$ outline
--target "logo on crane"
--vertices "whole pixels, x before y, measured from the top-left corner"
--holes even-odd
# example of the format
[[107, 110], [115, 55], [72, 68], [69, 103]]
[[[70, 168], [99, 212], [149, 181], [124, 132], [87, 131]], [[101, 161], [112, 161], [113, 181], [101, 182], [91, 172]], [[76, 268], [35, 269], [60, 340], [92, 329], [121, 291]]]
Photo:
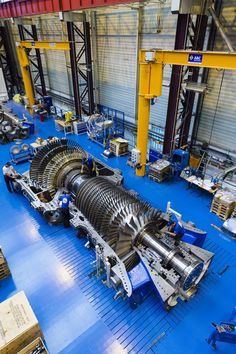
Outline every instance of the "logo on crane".
[[201, 64], [202, 62], [203, 55], [201, 54], [189, 54], [188, 57], [188, 62], [190, 63]]

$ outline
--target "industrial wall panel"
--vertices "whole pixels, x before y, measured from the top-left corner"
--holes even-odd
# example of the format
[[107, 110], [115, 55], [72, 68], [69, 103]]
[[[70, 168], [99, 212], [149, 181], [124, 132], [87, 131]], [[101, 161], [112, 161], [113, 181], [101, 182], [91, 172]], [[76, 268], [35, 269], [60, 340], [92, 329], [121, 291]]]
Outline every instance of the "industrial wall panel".
[[[171, 15], [171, 1], [166, 1], [165, 3], [157, 5], [154, 7], [150, 5], [144, 8], [142, 21], [142, 25], [141, 48], [144, 49], [152, 48], [169, 49], [174, 49], [175, 37], [176, 26], [177, 20], [177, 15]], [[171, 66], [166, 66], [164, 70], [164, 75], [162, 96], [157, 99], [157, 103], [153, 106], [151, 108], [150, 122], [162, 128], [166, 127], [165, 126], [169, 92], [169, 86], [171, 74]]]
[[[103, 12], [102, 11], [97, 12], [97, 31], [99, 78], [99, 87], [100, 103], [124, 111], [125, 115], [134, 119], [135, 115], [136, 77], [136, 67], [137, 57], [136, 48], [138, 32], [138, 19], [137, 10], [126, 8], [123, 9]], [[149, 5], [145, 6], [141, 13], [140, 48], [156, 48], [173, 49], [174, 45], [177, 16], [171, 14], [170, 7], [171, 1], [169, 0], [161, 5]], [[171, 67], [165, 67], [163, 86], [163, 95], [158, 98], [156, 105], [151, 106], [151, 111], [150, 122], [160, 127], [164, 127], [165, 123], [169, 91], [169, 81], [171, 73]]]
[[[44, 69], [48, 75], [48, 82], [50, 90], [54, 91], [63, 95], [70, 96], [71, 92], [68, 74], [68, 58], [66, 52], [62, 51], [50, 50], [45, 50], [44, 53], [46, 61], [43, 63]], [[67, 40], [67, 34], [63, 25], [57, 18], [51, 18], [47, 20], [41, 21], [40, 38], [45, 41], [62, 41]]]
[[[211, 70], [208, 79], [208, 85], [210, 92], [205, 96], [203, 104], [197, 138], [200, 141], [206, 141], [212, 146], [218, 148], [227, 152], [236, 153], [236, 122], [235, 118], [236, 104], [236, 71]], [[223, 23], [226, 31], [233, 44], [235, 51], [236, 49], [236, 20], [235, 13], [236, 7], [231, 0], [224, 0], [222, 6], [223, 10], [221, 20]], [[228, 51], [228, 50], [221, 37], [217, 35], [215, 43], [214, 50], [223, 51]]]
[[97, 37], [98, 59], [98, 66], [99, 70], [98, 75], [98, 81], [100, 103], [119, 110], [124, 111], [126, 115], [134, 117], [135, 112], [136, 76], [136, 43], [137, 21], [137, 14], [135, 10], [127, 9], [126, 9], [109, 12], [98, 12], [96, 17], [97, 23]]
[[50, 87], [50, 89], [54, 90], [61, 93], [69, 95], [70, 93], [68, 78], [66, 67], [66, 63], [65, 52], [53, 51], [50, 50], [45, 53], [47, 60], [47, 65], [49, 77]]

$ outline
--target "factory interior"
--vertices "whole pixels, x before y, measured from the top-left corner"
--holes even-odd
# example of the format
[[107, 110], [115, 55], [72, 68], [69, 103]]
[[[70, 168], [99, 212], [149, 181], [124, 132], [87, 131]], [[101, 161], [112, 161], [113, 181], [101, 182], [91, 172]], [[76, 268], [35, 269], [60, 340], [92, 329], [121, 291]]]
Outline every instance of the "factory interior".
[[79, 0], [0, 0], [0, 162], [2, 170], [0, 181], [1, 202], [0, 227], [0, 354], [137, 354], [209, 354], [213, 352], [232, 354], [236, 352], [236, 193], [236, 3], [232, 0]]

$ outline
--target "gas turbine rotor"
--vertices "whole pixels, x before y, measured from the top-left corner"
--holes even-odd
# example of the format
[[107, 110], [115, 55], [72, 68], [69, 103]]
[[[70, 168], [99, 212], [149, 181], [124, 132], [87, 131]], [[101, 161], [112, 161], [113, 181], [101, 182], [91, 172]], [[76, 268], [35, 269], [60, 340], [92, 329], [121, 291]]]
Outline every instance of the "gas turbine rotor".
[[159, 210], [154, 209], [148, 204], [143, 202], [131, 195], [122, 188], [116, 186], [101, 177], [95, 177], [82, 182], [77, 190], [75, 204], [103, 239], [115, 252], [121, 261], [131, 269], [140, 262], [140, 258], [144, 262], [154, 283], [164, 300], [170, 305], [176, 304], [176, 297], [181, 296], [186, 299], [195, 291], [195, 286], [199, 281], [205, 272], [213, 255], [209, 252], [203, 251], [197, 247], [180, 242], [176, 248], [175, 241], [163, 232], [168, 222]]
[[[132, 296], [132, 287], [129, 278], [132, 271], [137, 267], [145, 272], [147, 281], [152, 282], [159, 294], [164, 304], [171, 306], [177, 305], [177, 298], [187, 299], [196, 291], [196, 287], [208, 268], [213, 254], [198, 247], [181, 242], [176, 246], [175, 240], [167, 233], [168, 216], [163, 214], [124, 189], [115, 185], [117, 179], [113, 179], [114, 183], [107, 179], [111, 172], [101, 177], [91, 177], [89, 173], [81, 174], [82, 159], [88, 157], [86, 153], [76, 142], [63, 139], [58, 139], [47, 144], [35, 155], [30, 168], [30, 179], [49, 191], [51, 196], [59, 188], [63, 187], [74, 196], [71, 225], [84, 230], [90, 244], [93, 244], [96, 250], [97, 268], [102, 261], [107, 274], [108, 283], [113, 285], [115, 289], [121, 285], [128, 296]], [[52, 223], [60, 222], [60, 215], [55, 209], [46, 207], [35, 198], [35, 205], [40, 207], [48, 221]], [[95, 161], [102, 172], [106, 169], [100, 161]]]
[[132, 249], [135, 238], [145, 226], [146, 224], [155, 223], [156, 228], [157, 228], [161, 213], [161, 211], [154, 209], [146, 203], [141, 202], [136, 198], [127, 193], [124, 189], [118, 187], [101, 177], [95, 177], [83, 182], [79, 188], [76, 198], [75, 204], [82, 212], [111, 248], [115, 250], [116, 254], [121, 258], [126, 256]]

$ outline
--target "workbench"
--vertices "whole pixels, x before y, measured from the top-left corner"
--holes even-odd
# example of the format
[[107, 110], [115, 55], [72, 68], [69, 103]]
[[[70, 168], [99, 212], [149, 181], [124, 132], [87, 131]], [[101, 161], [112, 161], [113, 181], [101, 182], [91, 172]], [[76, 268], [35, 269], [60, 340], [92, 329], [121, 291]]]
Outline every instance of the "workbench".
[[188, 183], [190, 187], [193, 185], [195, 185], [200, 188], [207, 191], [208, 192], [212, 194], [213, 194], [220, 188], [216, 186], [215, 187], [213, 190], [214, 185], [212, 186], [209, 185], [204, 182], [204, 180], [197, 178], [195, 177], [197, 176], [191, 176], [187, 178], [182, 177], [188, 182]]
[[59, 120], [55, 120], [55, 127], [57, 131], [59, 131], [63, 130], [65, 135], [70, 134], [74, 133], [73, 132], [73, 127], [72, 122], [65, 122], [64, 120], [58, 119]]

